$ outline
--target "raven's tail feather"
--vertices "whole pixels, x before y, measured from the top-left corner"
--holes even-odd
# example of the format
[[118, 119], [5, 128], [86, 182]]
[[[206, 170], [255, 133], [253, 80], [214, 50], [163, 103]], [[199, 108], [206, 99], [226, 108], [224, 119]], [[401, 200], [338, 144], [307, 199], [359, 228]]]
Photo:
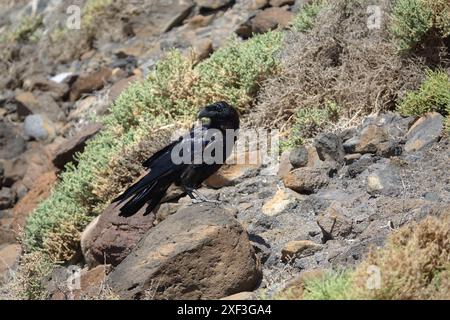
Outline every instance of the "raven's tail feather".
[[129, 217], [137, 213], [145, 204], [148, 200], [148, 205], [145, 212], [145, 215], [153, 211], [159, 203], [163, 197], [170, 184], [165, 183], [161, 183], [158, 181], [154, 181], [154, 183], [149, 186], [142, 188], [136, 188], [136, 185], [133, 186], [128, 190], [121, 196], [115, 199], [118, 201], [122, 202], [126, 199], [132, 196], [120, 209], [119, 216]]

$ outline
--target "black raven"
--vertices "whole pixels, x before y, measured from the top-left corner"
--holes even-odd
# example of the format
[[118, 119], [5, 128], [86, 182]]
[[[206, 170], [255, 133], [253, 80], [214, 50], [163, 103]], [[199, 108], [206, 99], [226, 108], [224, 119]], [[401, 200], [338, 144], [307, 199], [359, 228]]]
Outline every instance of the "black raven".
[[209, 121], [192, 128], [189, 133], [168, 145], [154, 154], [141, 165], [150, 170], [147, 174], [113, 201], [120, 203], [129, 199], [120, 209], [120, 215], [125, 217], [132, 216], [148, 203], [145, 214], [150, 213], [160, 202], [169, 187], [173, 184], [179, 186], [193, 199], [199, 201], [207, 200], [196, 191], [203, 181], [219, 169], [231, 153], [236, 137], [236, 133], [239, 127], [239, 114], [232, 106], [225, 102], [217, 102], [203, 108], [198, 114], [198, 119], [204, 119]]

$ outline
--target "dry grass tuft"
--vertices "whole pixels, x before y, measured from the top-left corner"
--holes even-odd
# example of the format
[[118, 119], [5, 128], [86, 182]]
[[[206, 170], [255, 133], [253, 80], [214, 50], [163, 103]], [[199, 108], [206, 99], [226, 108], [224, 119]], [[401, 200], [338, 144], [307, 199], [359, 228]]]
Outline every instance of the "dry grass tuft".
[[[388, 21], [384, 21], [381, 30], [368, 30], [367, 25], [367, 7], [372, 2], [363, 1], [339, 0], [328, 5], [319, 13], [315, 27], [305, 33], [292, 31], [285, 37], [285, 47], [282, 53], [282, 67], [277, 76], [267, 80], [259, 96], [259, 115], [253, 123], [271, 127], [290, 126], [299, 109], [324, 109], [329, 102], [338, 105], [341, 111], [341, 117], [351, 119], [356, 115], [363, 115], [382, 110], [393, 109], [398, 96], [402, 96], [409, 89], [416, 88], [424, 77], [420, 61], [404, 60], [398, 56], [395, 46], [389, 41]], [[381, 9], [388, 12], [388, 6]]]
[[0, 287], [0, 300], [12, 300], [35, 299], [46, 299], [47, 295], [43, 289], [42, 279], [49, 275], [52, 269], [52, 265], [47, 258], [42, 252], [35, 252], [22, 255], [18, 269], [10, 274], [10, 280], [4, 286]]
[[[373, 250], [362, 264], [358, 266], [353, 276], [354, 287], [358, 296], [365, 299], [450, 299], [450, 211], [440, 217], [430, 217], [417, 224], [408, 225], [392, 235], [383, 249], [379, 250]], [[381, 289], [367, 290], [365, 285], [368, 279], [367, 271], [369, 266], [378, 266], [381, 271]]]

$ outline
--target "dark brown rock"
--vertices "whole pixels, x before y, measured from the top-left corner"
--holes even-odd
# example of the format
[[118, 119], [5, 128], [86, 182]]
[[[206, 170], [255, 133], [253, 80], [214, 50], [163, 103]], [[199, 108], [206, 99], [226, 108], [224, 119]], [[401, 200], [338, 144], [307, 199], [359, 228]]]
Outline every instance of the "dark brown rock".
[[122, 79], [117, 82], [110, 88], [109, 93], [109, 97], [110, 101], [115, 101], [115, 100], [128, 86], [134, 82], [139, 80], [139, 77], [135, 76], [132, 76], [124, 79]]
[[104, 85], [110, 78], [112, 75], [112, 70], [106, 67], [102, 67], [97, 71], [93, 73], [80, 75], [76, 81], [73, 84], [70, 91], [70, 101], [74, 102], [80, 98], [83, 93], [89, 93], [101, 89]]
[[3, 163], [4, 172], [3, 175], [3, 185], [10, 187], [17, 181], [22, 179], [26, 173], [28, 164], [26, 162], [22, 157], [17, 157], [17, 158], [9, 160], [4, 160]]
[[26, 172], [22, 180], [23, 185], [29, 189], [34, 188], [39, 177], [45, 173], [57, 171], [56, 170], [51, 161], [51, 155], [49, 151], [43, 146], [37, 142], [30, 142], [28, 145], [28, 150], [21, 157], [26, 160], [27, 164]]
[[16, 157], [24, 152], [26, 148], [26, 144], [24, 138], [17, 133], [13, 128], [13, 127], [4, 121], [0, 119], [0, 159], [12, 159]]
[[264, 33], [271, 30], [275, 29], [279, 26], [284, 27], [288, 26], [292, 20], [294, 16], [293, 12], [288, 11], [284, 8], [279, 8], [275, 7], [273, 8], [269, 8], [259, 12], [256, 15], [251, 21], [252, 31], [254, 33]]
[[281, 7], [287, 5], [291, 5], [295, 4], [295, 0], [270, 0], [270, 5], [273, 7]]
[[248, 238], [247, 234], [238, 221], [223, 208], [212, 204], [203, 203], [185, 208], [172, 215], [147, 233], [143, 239], [132, 252], [108, 277], [108, 283], [114, 292], [118, 293], [121, 298], [128, 299], [150, 298], [159, 299], [216, 299], [240, 292], [253, 290], [258, 284], [262, 276], [259, 264]]
[[215, 10], [223, 7], [228, 5], [232, 3], [232, 0], [194, 0], [197, 5], [202, 8], [210, 9]]
[[24, 80], [23, 88], [28, 91], [32, 91], [36, 89], [42, 91], [49, 92], [53, 98], [58, 100], [63, 98], [69, 91], [69, 87], [65, 82], [59, 83], [46, 78], [42, 75], [34, 75], [29, 78]]
[[55, 173], [51, 171], [43, 174], [36, 179], [35, 183], [35, 187], [30, 190], [15, 206], [13, 210], [13, 216], [12, 229], [18, 234], [25, 225], [28, 217], [41, 201], [45, 200], [50, 194], [51, 190], [57, 179]]
[[327, 175], [327, 171], [323, 168], [312, 168], [306, 167], [293, 170], [287, 175], [282, 179], [286, 187], [295, 191], [302, 194], [310, 194], [327, 185], [329, 181], [329, 177]]
[[16, 201], [16, 195], [14, 191], [10, 188], [4, 187], [0, 189], [0, 210], [9, 209], [7, 208], [12, 208]]
[[135, 247], [138, 242], [153, 225], [156, 216], [152, 213], [146, 216], [143, 215], [147, 206], [145, 206], [137, 213], [131, 217], [123, 217], [119, 216], [120, 208], [123, 204], [112, 203], [106, 208], [102, 214], [89, 225], [82, 234], [81, 239], [81, 249], [86, 261], [90, 267], [105, 263], [117, 266]]
[[83, 151], [87, 141], [97, 134], [101, 130], [102, 126], [101, 124], [97, 124], [93, 123], [95, 124], [90, 124], [80, 129], [80, 131], [74, 136], [60, 143], [56, 150], [52, 161], [55, 166], [60, 169], [63, 169], [66, 164], [71, 161], [74, 161], [74, 156], [76, 152], [81, 152]]

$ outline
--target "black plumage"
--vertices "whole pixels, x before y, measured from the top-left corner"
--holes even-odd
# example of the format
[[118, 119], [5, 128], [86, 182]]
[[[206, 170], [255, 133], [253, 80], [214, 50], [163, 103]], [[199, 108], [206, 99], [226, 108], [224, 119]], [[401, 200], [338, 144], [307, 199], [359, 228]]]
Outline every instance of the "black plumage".
[[[154, 154], [141, 165], [150, 170], [146, 175], [115, 199], [119, 203], [127, 201], [120, 209], [120, 216], [131, 216], [136, 213], [147, 203], [146, 214], [154, 210], [158, 205], [169, 187], [173, 184], [180, 186], [193, 199], [204, 200], [196, 190], [201, 184], [206, 179], [219, 169], [225, 160], [231, 154], [233, 145], [236, 139], [236, 131], [239, 127], [239, 116], [236, 110], [225, 102], [217, 102], [203, 108], [198, 115], [199, 119], [206, 118], [209, 122], [192, 128], [189, 133], [168, 145]], [[220, 161], [211, 161], [214, 157]], [[212, 157], [205, 157], [205, 153]], [[173, 156], [178, 154], [179, 158]]]

